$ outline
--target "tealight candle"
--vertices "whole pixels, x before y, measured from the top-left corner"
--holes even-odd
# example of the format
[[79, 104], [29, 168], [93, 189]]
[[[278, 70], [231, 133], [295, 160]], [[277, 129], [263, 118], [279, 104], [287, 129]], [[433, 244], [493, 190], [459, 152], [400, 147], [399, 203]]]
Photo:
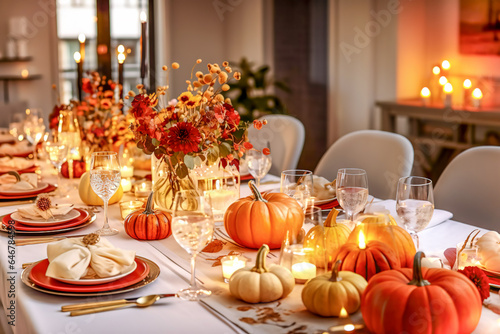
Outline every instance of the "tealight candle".
[[133, 166], [129, 166], [125, 165], [121, 167], [121, 174], [122, 178], [129, 178], [133, 176], [134, 171], [134, 167]]
[[229, 256], [225, 256], [221, 259], [222, 275], [225, 283], [228, 283], [231, 276], [236, 270], [243, 268], [246, 266], [247, 260], [245, 257], [236, 255], [227, 255]]
[[476, 108], [480, 108], [481, 104], [481, 101], [483, 97], [483, 95], [480, 89], [479, 88], [475, 88], [472, 93], [473, 102], [473, 106]]
[[205, 195], [209, 195], [211, 199], [212, 208], [214, 217], [218, 217], [222, 220], [225, 212], [228, 207], [234, 202], [239, 199], [239, 192], [235, 189], [218, 189], [214, 190], [209, 190], [204, 192]]
[[295, 281], [299, 283], [302, 281], [305, 281], [312, 278], [316, 277], [316, 267], [314, 264], [306, 262], [299, 262], [301, 263], [296, 263], [292, 265], [292, 273], [293, 277], [297, 280]]
[[464, 93], [464, 99], [463, 103], [464, 107], [468, 107], [470, 103], [470, 89], [472, 85], [472, 83], [470, 79], [465, 79], [463, 83]]
[[130, 180], [125, 178], [121, 180], [121, 185], [124, 192], [126, 192], [131, 191], [132, 187], [132, 184]]
[[140, 201], [127, 201], [123, 202], [120, 202], [120, 208], [122, 219], [124, 219], [132, 212], [142, 208], [144, 206], [144, 202]]
[[135, 186], [135, 190], [134, 192], [136, 197], [147, 197], [151, 191], [152, 189], [152, 184], [149, 182], [141, 182], [140, 184], [136, 184]]

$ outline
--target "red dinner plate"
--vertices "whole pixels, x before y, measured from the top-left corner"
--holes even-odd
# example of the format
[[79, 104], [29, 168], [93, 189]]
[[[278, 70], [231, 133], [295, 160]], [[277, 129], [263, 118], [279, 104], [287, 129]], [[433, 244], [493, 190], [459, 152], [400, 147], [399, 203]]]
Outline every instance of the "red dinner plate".
[[25, 194], [11, 195], [4, 195], [0, 194], [0, 200], [4, 200], [23, 199], [30, 198], [34, 197], [39, 194], [44, 193], [48, 193], [53, 191], [57, 189], [57, 187], [51, 184], [49, 184], [46, 188], [38, 190], [38, 191]]
[[245, 175], [240, 175], [240, 181], [246, 181], [253, 180], [254, 178], [251, 174], [247, 174]]
[[0, 168], [0, 175], [2, 175], [7, 173], [10, 171], [15, 171], [19, 173], [19, 174], [28, 173], [34, 173], [36, 170], [37, 166], [33, 165], [23, 169], [18, 169], [4, 168]]
[[[16, 221], [13, 226], [16, 230], [25, 231], [55, 231], [61, 229], [72, 227], [84, 223], [88, 219], [89, 215], [89, 211], [79, 209], [75, 209], [80, 213], [80, 216], [69, 221], [61, 224], [52, 226], [36, 227], [24, 225]], [[4, 225], [9, 226], [9, 220], [11, 220], [11, 213], [3, 217], [2, 221]]]
[[94, 285], [76, 285], [64, 283], [50, 277], [45, 276], [49, 263], [48, 259], [42, 260], [32, 268], [29, 277], [35, 284], [48, 289], [65, 292], [98, 292], [116, 290], [132, 285], [141, 281], [149, 274], [149, 268], [148, 264], [139, 258], [136, 257], [137, 269], [130, 274], [118, 280], [104, 284]]

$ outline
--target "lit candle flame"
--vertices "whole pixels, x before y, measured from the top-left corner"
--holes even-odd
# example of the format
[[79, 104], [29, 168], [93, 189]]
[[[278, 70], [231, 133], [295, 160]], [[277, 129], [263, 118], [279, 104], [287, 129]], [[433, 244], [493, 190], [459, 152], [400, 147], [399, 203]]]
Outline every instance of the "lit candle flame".
[[443, 60], [442, 64], [442, 68], [445, 70], [449, 70], [450, 68], [450, 62], [446, 60]]
[[347, 318], [348, 316], [348, 314], [345, 308], [343, 306], [339, 314], [339, 318]]
[[440, 74], [441, 70], [439, 66], [434, 66], [432, 70], [433, 74], [438, 75]]
[[355, 327], [353, 324], [348, 324], [344, 326], [344, 330], [347, 332], [351, 332], [354, 331]]
[[75, 63], [80, 63], [81, 59], [81, 55], [80, 52], [75, 52], [74, 55], [74, 60], [77, 62]]
[[421, 94], [420, 92], [421, 96], [422, 97], [430, 97], [431, 93], [429, 88], [428, 87], [424, 87], [423, 89], [422, 87]]
[[140, 19], [141, 23], [143, 23], [147, 21], [147, 16], [145, 12], [143, 10], [140, 14]]
[[472, 85], [472, 83], [470, 79], [465, 79], [463, 85], [464, 88], [466, 89], [470, 89]]
[[451, 84], [452, 83], [446, 83], [444, 87], [444, 92], [449, 94], [453, 92], [453, 88]]
[[79, 33], [78, 39], [80, 43], [84, 43], [86, 39], [86, 37], [82, 32], [80, 35]]
[[441, 76], [439, 80], [439, 84], [443, 86], [448, 82], [447, 78], [445, 76]]
[[119, 45], [117, 48], [117, 52], [120, 53], [124, 53], [125, 51], [125, 47], [123, 45]]
[[365, 249], [366, 247], [365, 237], [363, 231], [360, 231], [358, 238], [358, 244], [360, 249]]
[[125, 55], [123, 53], [119, 53], [117, 57], [118, 58], [118, 62], [121, 64], [123, 64], [125, 60]]
[[483, 95], [480, 89], [478, 88], [476, 88], [474, 89], [472, 94], [473, 98], [477, 99], [481, 99], [483, 96]]

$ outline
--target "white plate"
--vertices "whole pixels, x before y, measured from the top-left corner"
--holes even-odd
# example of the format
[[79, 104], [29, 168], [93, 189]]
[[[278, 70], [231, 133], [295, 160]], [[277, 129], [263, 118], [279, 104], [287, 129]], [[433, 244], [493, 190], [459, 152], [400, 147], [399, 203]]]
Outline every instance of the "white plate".
[[330, 198], [321, 200], [315, 199], [314, 204], [315, 205], [320, 205], [332, 202], [332, 201], [336, 200], [336, 197], [334, 197]]
[[47, 183], [43, 182], [39, 182], [36, 188], [30, 189], [14, 190], [10, 190], [0, 191], [0, 194], [5, 195], [22, 195], [28, 193], [34, 193], [42, 190], [48, 187], [50, 185]]
[[80, 216], [81, 213], [77, 210], [73, 209], [65, 215], [59, 216], [54, 217], [56, 218], [51, 218], [45, 221], [41, 220], [34, 220], [27, 218], [22, 217], [17, 211], [11, 214], [11, 218], [16, 221], [25, 225], [32, 226], [43, 227], [48, 226], [52, 226], [64, 223], [76, 218]]
[[126, 276], [132, 273], [137, 267], [137, 263], [134, 261], [130, 267], [123, 273], [115, 276], [103, 278], [93, 279], [79, 279], [75, 280], [71, 279], [53, 278], [55, 279], [62, 282], [70, 284], [79, 285], [95, 285], [108, 283], [117, 280]]

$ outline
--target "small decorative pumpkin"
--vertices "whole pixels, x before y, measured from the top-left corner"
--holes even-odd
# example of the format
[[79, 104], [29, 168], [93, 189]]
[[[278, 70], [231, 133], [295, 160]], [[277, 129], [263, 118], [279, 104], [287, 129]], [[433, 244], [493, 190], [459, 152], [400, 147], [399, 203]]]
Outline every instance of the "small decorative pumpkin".
[[171, 227], [172, 216], [167, 212], [159, 210], [153, 210], [153, 192], [151, 192], [148, 198], [145, 210], [142, 213], [140, 209], [132, 212], [126, 217], [124, 224], [125, 232], [131, 237], [138, 240], [157, 240], [164, 239], [171, 235], [172, 232]]
[[[382, 242], [374, 240], [365, 243], [364, 238], [360, 237], [359, 244], [351, 242], [345, 244], [338, 250], [334, 256], [335, 261], [341, 260], [342, 262], [340, 269], [354, 272], [361, 275], [368, 281], [376, 274], [383, 271], [393, 269], [399, 269], [400, 267], [399, 259], [393, 250], [388, 246]], [[364, 235], [361, 231], [360, 236]]]
[[365, 278], [358, 274], [347, 271], [338, 271], [341, 261], [337, 260], [331, 274], [327, 273], [313, 278], [306, 282], [302, 291], [302, 300], [307, 309], [313, 313], [324, 317], [339, 316], [342, 307], [350, 314], [356, 312], [359, 308], [361, 304], [361, 296], [367, 285]]
[[463, 334], [473, 332], [479, 321], [482, 309], [482, 302], [477, 288], [466, 276], [451, 270], [421, 267], [421, 258], [425, 256], [423, 252], [417, 252], [414, 259], [413, 270], [408, 268], [386, 271], [375, 276], [370, 281], [362, 296], [361, 309], [365, 324], [371, 333], [454, 333]]
[[265, 262], [265, 258], [269, 251], [268, 245], [262, 245], [257, 254], [255, 266], [252, 268], [242, 268], [233, 273], [229, 281], [229, 285], [230, 293], [236, 298], [249, 303], [270, 302], [286, 297], [293, 289], [295, 285], [295, 280], [290, 271], [284, 267], [279, 265], [272, 265], [267, 268]]
[[346, 243], [351, 232], [348, 226], [344, 224], [339, 224], [336, 222], [336, 218], [339, 212], [335, 209], [332, 209], [321, 227], [321, 225], [315, 226], [309, 230], [305, 237], [304, 244], [304, 248], [310, 248], [315, 250], [315, 257], [310, 261], [318, 267], [324, 267], [325, 263], [325, 256], [328, 262], [327, 265], [330, 269], [333, 265], [333, 256], [335, 251], [341, 246]]
[[224, 222], [225, 228], [228, 234], [234, 241], [243, 246], [256, 249], [267, 243], [271, 249], [280, 248], [286, 232], [286, 226], [297, 236], [301, 232], [301, 228], [304, 220], [304, 213], [301, 207], [296, 200], [285, 194], [281, 193], [260, 193], [251, 180], [248, 184], [254, 195], [238, 200], [229, 206], [224, 215]]
[[496, 271], [500, 271], [500, 233], [493, 231], [491, 231], [486, 233], [477, 240], [476, 245], [478, 248], [478, 253], [482, 259], [481, 260], [481, 264], [485, 266], [489, 270]]
[[363, 231], [366, 242], [377, 240], [384, 243], [393, 249], [398, 256], [401, 267], [407, 268], [411, 268], [416, 250], [412, 237], [406, 230], [390, 222], [390, 218], [385, 215], [369, 215], [364, 218], [358, 226], [351, 233], [347, 242], [357, 242], [360, 231]]
[[[102, 206], [104, 204], [102, 199], [94, 192], [90, 184], [90, 172], [85, 172], [80, 179], [79, 188], [79, 194], [80, 198], [85, 204], [90, 205], [98, 205]], [[123, 189], [121, 185], [120, 185], [116, 192], [109, 200], [109, 205], [119, 202], [123, 196]]]
[[[76, 178], [80, 178], [86, 171], [86, 163], [84, 159], [82, 157], [82, 160], [73, 160], [73, 177]], [[69, 164], [67, 161], [62, 164], [61, 169], [61, 175], [65, 178], [69, 178]]]

